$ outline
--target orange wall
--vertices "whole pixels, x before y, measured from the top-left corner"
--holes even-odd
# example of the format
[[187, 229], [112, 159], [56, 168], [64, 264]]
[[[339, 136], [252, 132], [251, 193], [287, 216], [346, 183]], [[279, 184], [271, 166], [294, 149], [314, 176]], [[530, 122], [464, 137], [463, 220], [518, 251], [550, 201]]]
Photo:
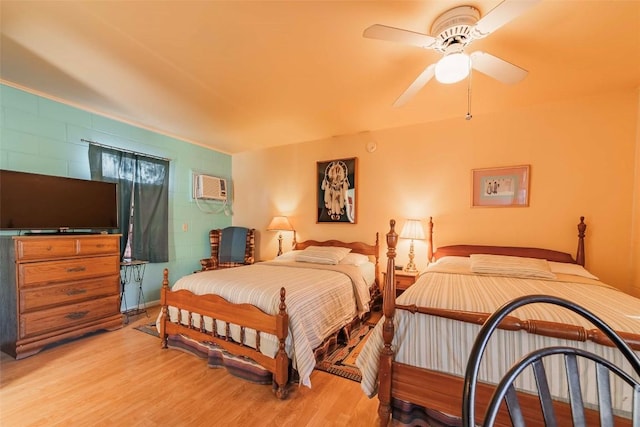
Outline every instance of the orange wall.
[[632, 239], [631, 262], [633, 278], [633, 285], [630, 293], [636, 296], [640, 297], [640, 88], [638, 91], [638, 103], [636, 129], [635, 177], [634, 192], [634, 201], [632, 217], [633, 218], [632, 231]]
[[[258, 259], [271, 259], [277, 251], [277, 233], [265, 230], [273, 215], [288, 215], [297, 231], [298, 239], [336, 239], [373, 242], [375, 232], [379, 232], [384, 255], [390, 218], [396, 218], [399, 229], [406, 218], [434, 218], [435, 246], [457, 243], [520, 245], [543, 247], [576, 253], [578, 217], [585, 215], [587, 224], [587, 268], [608, 283], [630, 292], [634, 275], [638, 276], [638, 257], [629, 256], [638, 245], [638, 232], [631, 233], [633, 223], [638, 228], [632, 209], [640, 193], [635, 169], [638, 113], [638, 93], [609, 94], [533, 107], [527, 109], [474, 117], [470, 122], [462, 117], [445, 121], [338, 137], [233, 155], [234, 194], [234, 225], [248, 225], [258, 229]], [[357, 224], [315, 224], [316, 181], [315, 174], [316, 162], [358, 156]], [[477, 168], [531, 164], [530, 206], [525, 208], [470, 208], [471, 169]], [[418, 241], [415, 246], [418, 269], [426, 267], [426, 242]], [[397, 263], [407, 262], [408, 242], [400, 240]], [[377, 151], [368, 154], [364, 146], [370, 139], [377, 143]], [[285, 233], [285, 246], [290, 244], [292, 236]]]

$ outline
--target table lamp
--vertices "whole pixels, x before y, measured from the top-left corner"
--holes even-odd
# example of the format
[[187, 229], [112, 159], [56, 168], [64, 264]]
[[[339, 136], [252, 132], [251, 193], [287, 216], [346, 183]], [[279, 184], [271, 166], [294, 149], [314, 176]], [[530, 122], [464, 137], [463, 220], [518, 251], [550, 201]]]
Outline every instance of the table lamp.
[[282, 231], [294, 231], [294, 230], [287, 217], [283, 216], [275, 216], [272, 220], [267, 228], [267, 231], [278, 231], [280, 232], [278, 236], [279, 248], [277, 255], [278, 256], [282, 255], [283, 251], [282, 250], [282, 242], [283, 238], [282, 235]]
[[418, 239], [421, 240], [425, 238], [424, 232], [421, 221], [416, 219], [408, 219], [405, 223], [399, 238], [411, 239], [409, 255], [409, 260], [408, 264], [404, 268], [405, 272], [413, 273], [417, 273], [418, 271], [413, 261], [414, 259], [414, 240]]

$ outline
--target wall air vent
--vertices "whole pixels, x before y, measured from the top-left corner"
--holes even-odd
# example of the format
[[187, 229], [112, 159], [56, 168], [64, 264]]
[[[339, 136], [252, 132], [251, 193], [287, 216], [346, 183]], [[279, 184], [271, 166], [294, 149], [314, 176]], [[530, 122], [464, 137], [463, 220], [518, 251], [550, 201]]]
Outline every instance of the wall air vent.
[[193, 190], [193, 194], [194, 199], [202, 199], [226, 201], [227, 199], [227, 183], [225, 179], [208, 175], [199, 174], [194, 176]]

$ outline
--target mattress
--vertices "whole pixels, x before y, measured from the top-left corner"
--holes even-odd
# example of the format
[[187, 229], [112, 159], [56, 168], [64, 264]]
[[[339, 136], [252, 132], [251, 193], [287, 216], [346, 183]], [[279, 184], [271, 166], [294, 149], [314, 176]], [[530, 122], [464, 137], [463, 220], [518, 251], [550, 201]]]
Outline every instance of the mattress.
[[[634, 298], [597, 280], [579, 266], [572, 267], [568, 272], [555, 273], [552, 278], [512, 277], [508, 275], [476, 274], [471, 271], [471, 260], [467, 257], [445, 257], [430, 266], [407, 291], [397, 298], [397, 304], [423, 306], [486, 313], [491, 313], [503, 304], [519, 296], [530, 294], [546, 294], [568, 299], [594, 312], [617, 331], [638, 333], [640, 329], [640, 299]], [[395, 354], [394, 361], [463, 377], [471, 347], [481, 326], [424, 314], [413, 314], [404, 310], [396, 310], [394, 318], [395, 334], [392, 344]], [[535, 335], [522, 331], [510, 331], [498, 330], [490, 341], [479, 374], [479, 380], [497, 383], [508, 367], [525, 354], [537, 348], [567, 344], [565, 340]], [[356, 362], [363, 375], [361, 387], [368, 396], [375, 396], [379, 356], [383, 346], [382, 331], [383, 318], [376, 326]], [[521, 319], [537, 319], [595, 328], [589, 322], [573, 312], [547, 304], [536, 304], [519, 308], [511, 314]], [[629, 370], [629, 365], [617, 349], [588, 342], [572, 342], [568, 345], [575, 345], [600, 355]], [[614, 391], [614, 406], [622, 411], [630, 410], [630, 396], [622, 391], [622, 384], [616, 384]], [[583, 384], [586, 402], [595, 403], [595, 376], [589, 374]], [[564, 398], [566, 386], [562, 381], [554, 381], [552, 391], [557, 398]], [[520, 389], [535, 390], [535, 379], [526, 377], [517, 385]], [[558, 366], [547, 367], [554, 378], [564, 378], [564, 372], [558, 359]]]

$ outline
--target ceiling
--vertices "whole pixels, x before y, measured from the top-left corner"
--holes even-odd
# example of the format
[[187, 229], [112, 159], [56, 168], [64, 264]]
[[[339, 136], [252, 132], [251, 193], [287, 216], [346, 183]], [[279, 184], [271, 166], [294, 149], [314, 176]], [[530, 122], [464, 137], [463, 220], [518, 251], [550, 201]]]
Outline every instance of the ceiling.
[[[0, 78], [3, 82], [86, 109], [230, 154], [274, 146], [454, 118], [463, 122], [467, 109], [467, 82], [444, 86], [432, 80], [406, 105], [394, 109], [393, 102], [427, 66], [441, 57], [433, 50], [361, 37], [364, 29], [376, 23], [428, 34], [434, 18], [451, 7], [465, 4], [476, 7], [483, 15], [499, 4], [501, 0], [349, 1], [88, 1], [1, 1]], [[473, 42], [466, 51], [483, 50], [528, 70], [530, 75], [516, 85], [505, 85], [478, 73], [473, 73], [471, 110], [476, 119], [483, 114], [567, 98], [640, 87], [640, 1], [544, 0], [485, 38]]]

